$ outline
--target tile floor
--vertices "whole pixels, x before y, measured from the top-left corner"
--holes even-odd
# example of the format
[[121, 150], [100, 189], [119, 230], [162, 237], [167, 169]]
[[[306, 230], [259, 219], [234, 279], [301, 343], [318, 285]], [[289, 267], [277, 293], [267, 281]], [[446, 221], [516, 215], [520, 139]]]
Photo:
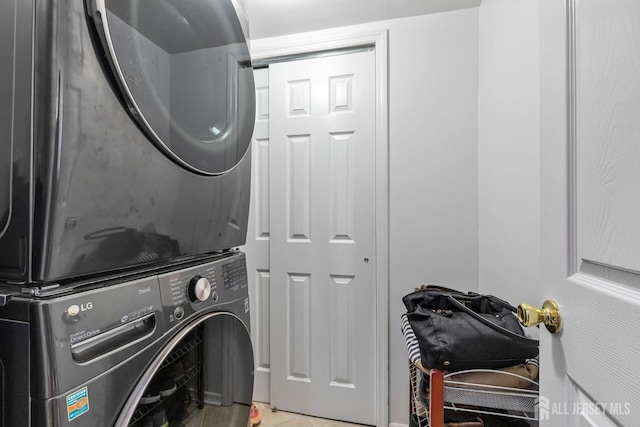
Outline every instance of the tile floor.
[[[360, 427], [365, 427], [359, 424], [354, 424], [312, 417], [283, 411], [278, 411], [272, 412], [268, 404], [255, 402], [261, 414], [262, 418], [261, 423], [256, 427]], [[210, 406], [206, 405], [203, 411], [199, 411], [194, 408], [186, 421], [181, 424], [185, 427], [224, 427], [240, 425], [242, 419], [246, 419], [247, 414], [245, 405], [234, 405], [226, 407], [214, 406]]]
[[336, 427], [354, 427], [361, 426], [358, 424], [353, 424], [331, 420], [306, 416], [298, 414], [281, 411], [272, 412], [268, 404], [258, 402], [254, 402], [262, 414], [262, 420], [258, 427]]

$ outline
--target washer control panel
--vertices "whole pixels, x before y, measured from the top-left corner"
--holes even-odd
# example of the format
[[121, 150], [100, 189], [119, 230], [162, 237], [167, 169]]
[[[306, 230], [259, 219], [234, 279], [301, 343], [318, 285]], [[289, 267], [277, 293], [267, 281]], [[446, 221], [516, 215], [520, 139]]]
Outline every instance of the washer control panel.
[[192, 303], [205, 302], [210, 295], [211, 291], [217, 288], [218, 278], [216, 272], [219, 267], [216, 262], [201, 266], [193, 267], [183, 270], [176, 271], [159, 276], [163, 304], [169, 306], [182, 306], [188, 303]]
[[246, 259], [243, 257], [234, 260], [228, 263], [222, 265], [222, 274], [224, 289], [235, 289], [240, 286], [241, 286], [247, 282]]
[[246, 295], [246, 292], [238, 292], [242, 289], [246, 291], [248, 285], [245, 254], [240, 252], [222, 254], [219, 259], [191, 267], [158, 276], [160, 287], [162, 303], [164, 308], [165, 320], [170, 324], [175, 324], [193, 313], [213, 305], [220, 305], [237, 300], [242, 295]]
[[[202, 310], [227, 309], [237, 312], [237, 308], [243, 305], [245, 314], [249, 312], [248, 288], [245, 255], [240, 252], [228, 252], [197, 261], [177, 270], [166, 270], [162, 273], [101, 286], [89, 287], [82, 291], [49, 298], [36, 299], [28, 301], [30, 313], [34, 325], [45, 325], [47, 332], [37, 344], [39, 349], [35, 355], [39, 367], [49, 363], [61, 369], [99, 359], [120, 361], [135, 354], [172, 328], [188, 322], [190, 317]], [[82, 381], [89, 380], [93, 368], [88, 368], [81, 374], [60, 376], [57, 386], [61, 390], [68, 390], [75, 386], [81, 375], [88, 375]], [[43, 394], [35, 397], [42, 399], [50, 397]], [[45, 387], [37, 389], [44, 393]]]

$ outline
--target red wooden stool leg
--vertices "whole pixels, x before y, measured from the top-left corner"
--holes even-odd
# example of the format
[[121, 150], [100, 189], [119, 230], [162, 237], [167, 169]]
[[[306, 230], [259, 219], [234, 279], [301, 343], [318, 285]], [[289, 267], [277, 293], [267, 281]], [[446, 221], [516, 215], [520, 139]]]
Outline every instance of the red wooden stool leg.
[[437, 369], [430, 369], [430, 392], [429, 407], [430, 427], [444, 427], [444, 375], [442, 371]]

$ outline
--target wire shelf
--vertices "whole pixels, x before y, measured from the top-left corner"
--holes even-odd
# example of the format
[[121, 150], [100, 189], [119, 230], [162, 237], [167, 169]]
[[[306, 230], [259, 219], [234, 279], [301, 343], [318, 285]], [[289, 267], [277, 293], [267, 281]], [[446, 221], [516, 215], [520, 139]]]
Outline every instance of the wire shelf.
[[[434, 371], [420, 367], [420, 361], [413, 359], [409, 363], [411, 402], [411, 426], [422, 427], [438, 427], [442, 426], [442, 421], [436, 421], [438, 416], [434, 415], [433, 423], [430, 422], [430, 391], [435, 387], [439, 387], [444, 397], [441, 409], [483, 415], [490, 415], [509, 418], [515, 418], [531, 421], [537, 420], [537, 405], [539, 398], [538, 383], [527, 377], [503, 370], [479, 369], [440, 374], [432, 385], [430, 375]], [[459, 381], [463, 374], [483, 374], [495, 380], [499, 384], [517, 383], [519, 387], [514, 387], [465, 381]], [[407, 341], [407, 348], [411, 357], [412, 349], [416, 347], [415, 343], [409, 341], [408, 337], [413, 334], [407, 322], [403, 327], [403, 332]], [[508, 379], [513, 381], [502, 381]]]
[[202, 340], [198, 335], [192, 339], [176, 350], [172, 353], [164, 360], [159, 369], [161, 370], [166, 367], [181, 359], [201, 344]]
[[[134, 425], [143, 418], [147, 415], [152, 412], [158, 407], [162, 405], [165, 401], [172, 396], [168, 396], [165, 398], [160, 398], [160, 400], [150, 405], [139, 405], [131, 420], [129, 425], [132, 426]], [[181, 388], [187, 384], [199, 373], [199, 369], [195, 369], [189, 373], [185, 373], [184, 377], [176, 381], [176, 391]]]

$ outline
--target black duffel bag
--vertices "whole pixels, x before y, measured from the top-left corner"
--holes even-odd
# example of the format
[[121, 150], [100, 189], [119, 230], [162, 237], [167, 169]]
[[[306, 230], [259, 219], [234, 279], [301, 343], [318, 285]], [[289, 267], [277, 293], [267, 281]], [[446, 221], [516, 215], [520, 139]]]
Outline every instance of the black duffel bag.
[[515, 315], [516, 308], [500, 298], [471, 292], [465, 293], [456, 290], [435, 286], [426, 286], [407, 295], [403, 299], [407, 312], [407, 318], [418, 340], [423, 367], [454, 371], [468, 369], [488, 369], [505, 367], [522, 363], [526, 360], [537, 356], [539, 342], [526, 337]]

